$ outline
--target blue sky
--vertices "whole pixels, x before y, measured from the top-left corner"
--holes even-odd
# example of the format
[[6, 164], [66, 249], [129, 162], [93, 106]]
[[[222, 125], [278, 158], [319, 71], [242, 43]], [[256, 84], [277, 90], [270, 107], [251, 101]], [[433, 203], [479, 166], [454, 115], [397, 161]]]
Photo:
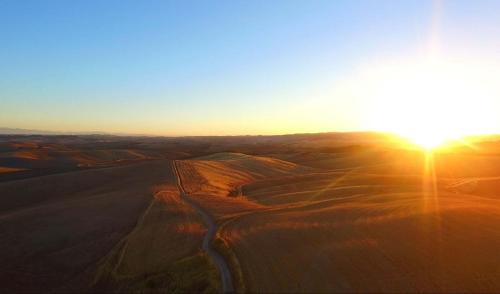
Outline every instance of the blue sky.
[[[362, 65], [387, 59], [418, 55], [426, 50], [432, 27], [436, 3], [429, 1], [291, 1], [0, 1], [0, 126], [51, 130], [92, 131], [176, 135], [235, 134], [262, 134], [367, 129], [356, 118], [360, 113], [346, 97], [334, 96], [332, 87], [345, 76]], [[441, 45], [446, 54], [499, 56], [500, 1], [442, 1], [438, 27]], [[330, 113], [324, 108], [333, 108]]]

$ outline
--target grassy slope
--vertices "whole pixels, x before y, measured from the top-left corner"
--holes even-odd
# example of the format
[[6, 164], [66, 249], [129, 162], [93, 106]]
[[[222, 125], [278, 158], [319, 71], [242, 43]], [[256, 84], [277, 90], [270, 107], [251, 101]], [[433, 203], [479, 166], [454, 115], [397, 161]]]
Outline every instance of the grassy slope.
[[[245, 196], [268, 206], [268, 209], [228, 221], [219, 234], [236, 257], [243, 275], [246, 290], [253, 292], [284, 292], [308, 291], [344, 292], [361, 291], [365, 292], [382, 291], [500, 291], [500, 257], [495, 253], [500, 244], [500, 200], [492, 195], [498, 192], [498, 178], [482, 179], [474, 182], [467, 192], [479, 195], [462, 194], [463, 186], [471, 186], [470, 181], [460, 181], [455, 188], [450, 188], [450, 182], [454, 182], [455, 178], [445, 178], [437, 181], [438, 196], [434, 197], [431, 193], [422, 194], [423, 180], [421, 175], [398, 176], [391, 172], [384, 174], [382, 169], [379, 174], [352, 172], [336, 172], [266, 180], [243, 186]], [[448, 163], [459, 174], [470, 174], [470, 170], [459, 170], [454, 159]], [[490, 172], [494, 167], [477, 168], [479, 174]]]
[[39, 289], [54, 290], [58, 288], [67, 288], [84, 289], [92, 278], [96, 262], [109, 252], [114, 245], [135, 226], [139, 216], [149, 204], [154, 186], [162, 183], [168, 175], [164, 172], [170, 166], [166, 160], [129, 166], [54, 175], [10, 182], [0, 183], [0, 231], [2, 231], [0, 245], [0, 279], [5, 290], [18, 291], [35, 291]]
[[[257, 201], [262, 206], [246, 213], [230, 215], [219, 234], [218, 245], [232, 262], [244, 285], [238, 288], [253, 292], [309, 292], [438, 291], [500, 291], [500, 257], [495, 253], [500, 243], [500, 201], [493, 195], [498, 195], [497, 178], [483, 178], [496, 173], [495, 159], [489, 163], [476, 155], [463, 156], [469, 167], [459, 161], [460, 155], [448, 154], [438, 156], [435, 164], [440, 177], [437, 181], [438, 196], [421, 192], [426, 182], [422, 176], [425, 157], [404, 152], [404, 158], [395, 154], [380, 165], [370, 158], [365, 166], [358, 155], [348, 154], [346, 158], [336, 158], [336, 162], [343, 162], [342, 168], [353, 167], [346, 171], [300, 174], [283, 174], [269, 179], [253, 178], [242, 189], [247, 202]], [[219, 162], [211, 164], [211, 173], [204, 173], [206, 181], [225, 181], [226, 168], [225, 159], [218, 155], [210, 159]], [[223, 197], [211, 196], [220, 202], [226, 203]], [[234, 174], [247, 171], [239, 166]], [[479, 174], [472, 183], [470, 175]], [[356, 158], [352, 164], [348, 163], [349, 158]], [[220, 204], [210, 207], [214, 212]], [[471, 169], [474, 162], [478, 163], [477, 168]], [[227, 192], [214, 193], [222, 196]], [[223, 191], [229, 190], [221, 185]]]
[[95, 283], [95, 289], [108, 291], [115, 290], [127, 292], [133, 291], [162, 292], [212, 292], [217, 291], [219, 284], [217, 273], [209, 258], [200, 252], [201, 243], [206, 230], [197, 213], [180, 199], [178, 191], [172, 182], [162, 186], [134, 229], [125, 239], [120, 242], [101, 264]]
[[[401, 151], [378, 148], [341, 147], [329, 151], [274, 154], [283, 160], [233, 153], [220, 153], [181, 162], [181, 173], [194, 199], [211, 211], [224, 226], [218, 235], [217, 245], [230, 260], [240, 291], [357, 291], [472, 291], [500, 291], [499, 257], [496, 253], [500, 238], [500, 218], [498, 198], [499, 157], [494, 151], [478, 155], [472, 152], [440, 154], [436, 158], [439, 198], [421, 194], [424, 156], [413, 151]], [[95, 281], [94, 290], [193, 292], [213, 291], [219, 287], [217, 274], [207, 257], [199, 253], [196, 243], [201, 237], [199, 221], [179, 200], [172, 188], [170, 169], [165, 162], [139, 164], [0, 183], [0, 194], [16, 197], [0, 197], [0, 247], [0, 281], [4, 289], [15, 291], [39, 289], [80, 291]], [[26, 162], [47, 160], [43, 151], [17, 154]], [[112, 153], [91, 154], [98, 162], [122, 159], [128, 151], [120, 151], [115, 159]], [[38, 149], [37, 144], [1, 147], [0, 152], [14, 152], [18, 149]], [[167, 190], [153, 199], [151, 195], [160, 190]], [[223, 197], [242, 193], [244, 197]], [[301, 164], [324, 170], [304, 168]], [[96, 269], [100, 274], [94, 279]]]
[[407, 192], [382, 195], [369, 195], [335, 201], [327, 201], [296, 207], [255, 213], [227, 223], [221, 234], [231, 245], [243, 270], [247, 290], [252, 291], [425, 291], [496, 291], [500, 289], [498, 265], [500, 258], [496, 252], [500, 242], [500, 204], [498, 200], [486, 199], [473, 196], [443, 193], [436, 204], [430, 199], [423, 199], [421, 194]]
[[251, 156], [239, 153], [219, 153], [216, 154], [191, 160], [180, 161], [179, 164], [181, 175], [186, 191], [192, 194], [207, 194], [221, 196], [225, 196], [239, 194], [236, 190], [238, 186], [260, 179], [270, 177], [276, 177], [290, 174], [307, 172], [311, 168], [307, 168], [288, 162], [271, 158], [255, 156]]
[[[3, 290], [11, 292], [28, 291], [87, 291], [92, 284], [95, 291], [124, 289], [141, 291], [145, 290], [194, 291], [213, 290], [218, 288], [216, 273], [208, 258], [200, 253], [201, 235], [204, 229], [194, 213], [179, 201], [171, 171], [170, 160], [160, 160], [124, 166], [67, 173], [0, 183], [0, 253], [0, 280]], [[107, 265], [116, 270], [117, 275], [107, 275]]]

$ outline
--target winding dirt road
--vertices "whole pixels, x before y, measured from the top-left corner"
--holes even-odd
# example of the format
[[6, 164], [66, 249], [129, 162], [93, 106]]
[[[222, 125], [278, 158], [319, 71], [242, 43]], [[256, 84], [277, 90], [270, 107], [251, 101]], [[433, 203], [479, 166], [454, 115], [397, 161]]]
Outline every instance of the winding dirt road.
[[207, 227], [208, 231], [204, 237], [202, 245], [202, 249], [211, 257], [219, 272], [221, 279], [223, 293], [233, 293], [234, 291], [231, 274], [229, 267], [225, 259], [216, 251], [212, 245], [212, 242], [218, 229], [217, 225], [213, 217], [198, 204], [190, 198], [183, 188], [182, 183], [175, 159], [172, 163], [173, 172], [176, 176], [177, 184], [181, 197], [185, 202], [196, 210], [202, 218]]

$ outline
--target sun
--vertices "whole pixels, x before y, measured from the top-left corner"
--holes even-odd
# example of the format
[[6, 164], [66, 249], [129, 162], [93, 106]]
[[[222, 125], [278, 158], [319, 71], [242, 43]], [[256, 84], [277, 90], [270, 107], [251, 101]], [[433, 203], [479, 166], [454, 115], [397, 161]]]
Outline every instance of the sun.
[[498, 71], [476, 65], [466, 64], [462, 62], [439, 60], [414, 60], [405, 62], [388, 62], [382, 65], [369, 68], [357, 76], [355, 85], [360, 89], [355, 94], [366, 104], [363, 116], [366, 120], [367, 128], [394, 133], [406, 138], [425, 149], [431, 149], [445, 145], [451, 141], [459, 140], [467, 135], [487, 133], [492, 131], [491, 127], [495, 126], [495, 111], [500, 105], [500, 93], [496, 74]]
[[445, 145], [449, 140], [444, 136], [435, 135], [431, 133], [427, 133], [429, 134], [424, 134], [409, 136], [408, 139], [412, 141], [415, 144], [422, 147], [427, 150], [431, 150], [437, 148], [437, 147]]
[[449, 143], [461, 140], [467, 135], [467, 127], [462, 124], [460, 120], [455, 120], [449, 110], [443, 107], [435, 106], [421, 106], [415, 105], [413, 108], [414, 113], [404, 113], [401, 115], [395, 115], [397, 124], [391, 128], [386, 127], [391, 131], [407, 139], [411, 144], [419, 146], [424, 149], [429, 150], [445, 147], [449, 145]]
[[435, 122], [432, 123], [435, 124], [434, 128], [417, 125], [414, 127], [408, 127], [407, 123], [405, 128], [400, 128], [396, 133], [401, 136], [412, 145], [418, 146], [426, 150], [432, 150], [438, 148], [442, 148], [450, 146], [452, 142], [462, 141], [466, 134], [461, 134], [457, 132], [445, 130], [440, 130], [439, 125]]

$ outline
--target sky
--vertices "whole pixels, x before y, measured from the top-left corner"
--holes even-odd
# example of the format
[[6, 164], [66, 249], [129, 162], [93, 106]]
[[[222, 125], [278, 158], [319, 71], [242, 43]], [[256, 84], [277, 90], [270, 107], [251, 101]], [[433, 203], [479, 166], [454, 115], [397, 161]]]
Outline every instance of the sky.
[[[0, 0], [0, 127], [79, 132], [84, 131], [160, 135], [230, 135], [375, 130], [389, 130], [407, 115], [401, 108], [424, 99], [414, 93], [424, 94], [427, 104], [439, 99], [433, 93], [445, 94], [440, 107], [460, 106], [454, 120], [460, 120], [459, 116], [477, 117], [481, 112], [483, 118], [471, 132], [497, 131], [486, 127], [496, 125], [494, 108], [500, 109], [496, 75], [500, 62], [500, 1], [351, 0], [271, 1], [132, 1]], [[446, 82], [426, 81], [429, 72], [439, 72]], [[402, 125], [412, 129], [417, 118]], [[433, 92], [419, 92], [422, 83]], [[480, 98], [467, 96], [462, 93], [480, 93]], [[467, 84], [466, 89], [456, 88], [455, 84]], [[445, 84], [454, 90], [442, 89]]]

